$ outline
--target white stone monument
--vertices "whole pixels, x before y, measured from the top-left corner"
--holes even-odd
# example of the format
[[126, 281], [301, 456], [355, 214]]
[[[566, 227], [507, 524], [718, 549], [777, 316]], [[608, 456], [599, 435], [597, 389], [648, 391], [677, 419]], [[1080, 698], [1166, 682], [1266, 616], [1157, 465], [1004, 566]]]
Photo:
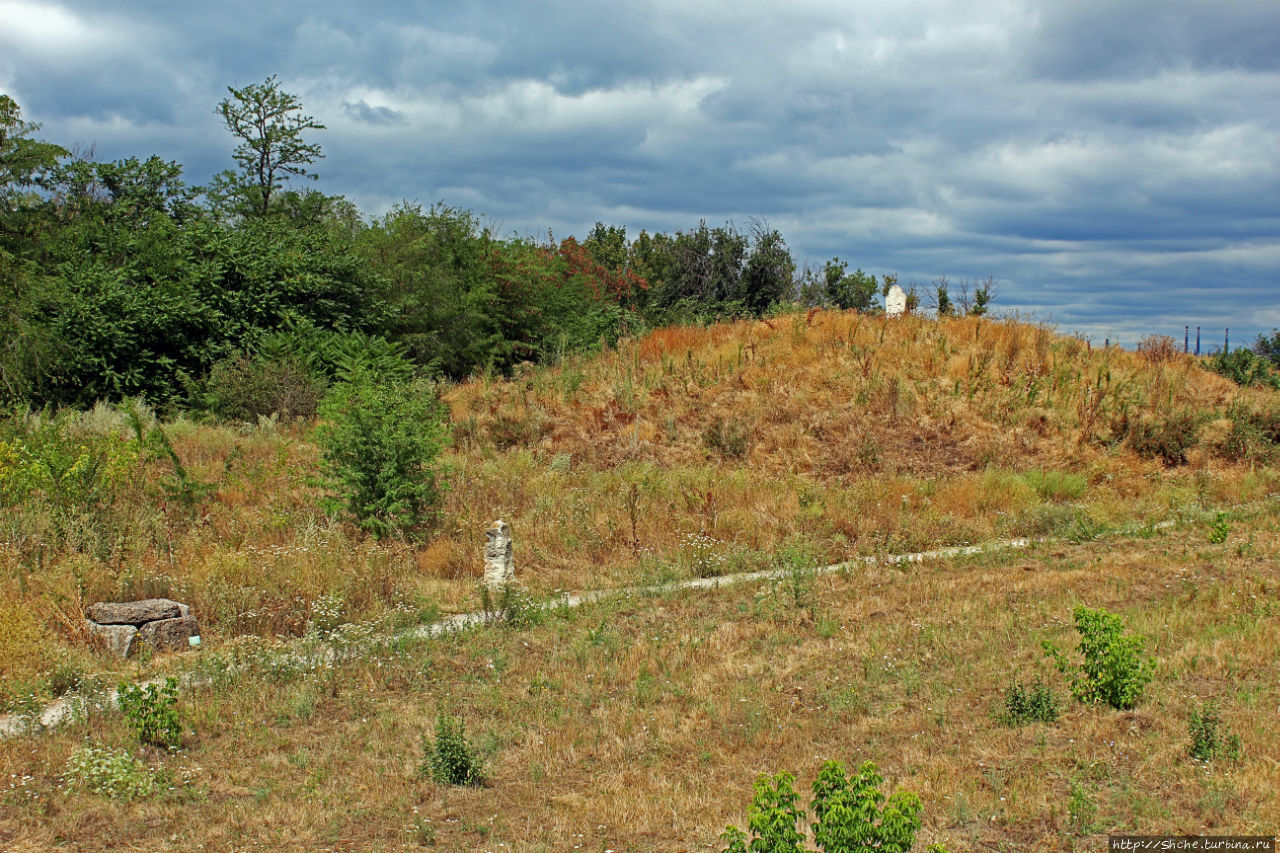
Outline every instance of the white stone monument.
[[907, 307], [907, 296], [900, 286], [893, 284], [885, 297], [885, 312], [888, 317], [897, 317], [906, 313]]
[[484, 583], [492, 594], [497, 595], [505, 588], [511, 586], [515, 583], [513, 556], [513, 548], [509, 525], [501, 520], [497, 520], [485, 531], [486, 539], [484, 550]]

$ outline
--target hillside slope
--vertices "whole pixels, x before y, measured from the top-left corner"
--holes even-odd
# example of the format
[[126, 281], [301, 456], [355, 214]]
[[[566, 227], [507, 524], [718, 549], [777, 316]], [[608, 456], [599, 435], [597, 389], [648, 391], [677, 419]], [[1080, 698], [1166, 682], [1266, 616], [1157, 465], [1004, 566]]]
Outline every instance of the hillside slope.
[[[109, 408], [21, 427], [96, 472], [92, 490], [33, 492], [5, 510], [1, 534], [0, 697], [57, 693], [86, 670], [113, 666], [80, 630], [81, 608], [96, 600], [169, 595], [192, 604], [212, 642], [243, 634], [298, 636], [321, 610], [348, 619], [407, 619], [476, 605], [483, 528], [499, 516], [513, 525], [518, 576], [531, 593], [631, 584], [662, 578], [838, 561], [850, 556], [1027, 535], [1093, 536], [1111, 524], [1149, 521], [1257, 499], [1275, 491], [1280, 412], [1275, 393], [1239, 388], [1178, 353], [1101, 350], [1030, 323], [976, 318], [929, 320], [815, 311], [757, 321], [656, 330], [595, 357], [570, 357], [556, 367], [520, 369], [512, 379], [480, 378], [446, 389], [455, 445], [444, 457], [448, 487], [437, 528], [418, 541], [373, 542], [324, 510], [313, 476], [318, 455], [309, 424], [215, 425], [179, 420], [162, 427], [198, 489], [184, 503], [170, 462], [132, 449], [125, 416]], [[17, 451], [0, 458], [10, 475], [19, 464]]]

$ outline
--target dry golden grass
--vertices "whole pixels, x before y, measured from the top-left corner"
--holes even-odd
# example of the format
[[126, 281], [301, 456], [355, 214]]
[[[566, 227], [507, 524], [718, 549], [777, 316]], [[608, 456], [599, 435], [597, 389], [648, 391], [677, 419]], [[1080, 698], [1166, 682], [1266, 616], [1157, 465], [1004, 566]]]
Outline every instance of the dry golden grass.
[[[575, 357], [556, 367], [530, 369], [509, 380], [478, 379], [447, 390], [456, 445], [444, 457], [449, 485], [437, 534], [420, 543], [374, 543], [321, 509], [310, 424], [235, 428], [178, 421], [164, 427], [190, 474], [215, 488], [191, 513], [157, 496], [170, 467], [156, 458], [139, 466], [112, 503], [59, 532], [38, 502], [15, 511], [0, 535], [0, 625], [0, 696], [8, 701], [93, 669], [147, 672], [105, 660], [79, 628], [80, 609], [98, 599], [169, 596], [192, 603], [213, 645], [239, 635], [299, 636], [320, 596], [340, 596], [348, 619], [372, 619], [394, 608], [421, 613], [475, 608], [483, 528], [496, 517], [507, 519], [515, 532], [517, 573], [532, 592], [629, 585], [667, 577], [754, 569], [793, 559], [832, 563], [851, 556], [1039, 534], [1075, 536], [1108, 525], [1255, 501], [1276, 491], [1276, 469], [1257, 457], [1228, 462], [1221, 451], [1236, 409], [1275, 410], [1275, 392], [1241, 389], [1177, 354], [1159, 358], [1090, 346], [1027, 323], [976, 318], [895, 320], [837, 312], [812, 312], [710, 327], [660, 329], [595, 358]], [[1130, 423], [1157, 423], [1185, 410], [1211, 416], [1181, 467], [1138, 455], [1122, 440]], [[85, 429], [120, 429], [108, 413], [96, 412]], [[707, 559], [707, 541], [715, 542], [723, 559]]]
[[[553, 615], [525, 630], [494, 626], [436, 640], [395, 643], [334, 673], [254, 668], [182, 698], [191, 733], [178, 754], [139, 753], [177, 780], [169, 794], [125, 805], [70, 790], [58, 777], [77, 743], [130, 744], [119, 716], [105, 716], [50, 735], [0, 744], [1, 845], [6, 850], [495, 850], [712, 850], [727, 822], [742, 824], [755, 775], [789, 769], [807, 786], [824, 758], [877, 762], [892, 788], [914, 789], [925, 803], [921, 842], [945, 841], [952, 850], [1101, 850], [1105, 831], [1159, 834], [1266, 834], [1280, 818], [1280, 678], [1274, 652], [1280, 633], [1280, 514], [1273, 500], [1246, 517], [1232, 518], [1228, 543], [1209, 546], [1204, 523], [1150, 535], [1046, 546], [1027, 552], [706, 591], [621, 599]], [[1122, 614], [1159, 660], [1158, 675], [1135, 710], [1120, 712], [1067, 703], [1059, 722], [1010, 729], [994, 720], [1004, 687], [1044, 673], [1064, 697], [1063, 679], [1046, 665], [1038, 640], [1072, 646], [1071, 609], [1080, 602]], [[489, 752], [487, 786], [453, 789], [418, 778], [422, 737], [440, 712], [463, 714], [471, 737]], [[1187, 715], [1195, 700], [1217, 698], [1226, 722], [1243, 740], [1243, 759], [1206, 765], [1188, 758]], [[1074, 829], [1067, 809], [1073, 784], [1096, 809], [1092, 830]]]

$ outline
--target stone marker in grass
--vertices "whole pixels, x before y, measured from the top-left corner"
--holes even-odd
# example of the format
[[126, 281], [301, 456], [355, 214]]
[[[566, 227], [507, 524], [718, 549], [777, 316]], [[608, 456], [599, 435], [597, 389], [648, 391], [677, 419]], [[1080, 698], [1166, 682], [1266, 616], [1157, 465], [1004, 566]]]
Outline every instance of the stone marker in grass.
[[102, 638], [110, 651], [120, 657], [127, 657], [137, 649], [139, 639], [144, 642], [155, 652], [177, 651], [197, 646], [200, 634], [198, 622], [191, 614], [187, 605], [168, 599], [147, 599], [133, 602], [100, 602], [89, 606], [86, 611], [88, 629], [94, 635]]

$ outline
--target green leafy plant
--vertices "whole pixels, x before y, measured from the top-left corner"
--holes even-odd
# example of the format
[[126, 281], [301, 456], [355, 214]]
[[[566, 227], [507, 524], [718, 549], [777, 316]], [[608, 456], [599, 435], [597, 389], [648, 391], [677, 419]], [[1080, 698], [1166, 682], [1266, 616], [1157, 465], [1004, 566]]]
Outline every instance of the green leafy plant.
[[1220, 757], [1233, 761], [1239, 760], [1241, 753], [1241, 741], [1239, 735], [1227, 730], [1222, 730], [1222, 720], [1214, 701], [1210, 700], [1198, 707], [1192, 707], [1188, 717], [1188, 728], [1191, 741], [1189, 751], [1191, 757], [1203, 761], [1208, 761]]
[[1215, 517], [1208, 536], [1208, 541], [1212, 544], [1222, 544], [1226, 542], [1229, 536], [1231, 528], [1227, 521], [1226, 513], [1221, 511], [1216, 513]]
[[[1280, 389], [1280, 372], [1277, 372], [1276, 365], [1272, 360], [1249, 349], [1239, 349], [1226, 353], [1220, 353], [1208, 359], [1208, 368], [1243, 386], [1256, 386]], [[1260, 337], [1258, 341], [1262, 342], [1264, 338]]]
[[1143, 653], [1144, 639], [1125, 632], [1122, 618], [1101, 608], [1096, 610], [1080, 606], [1074, 612], [1075, 627], [1080, 637], [1078, 648], [1082, 661], [1074, 668], [1062, 653], [1049, 641], [1044, 641], [1043, 646], [1061, 673], [1071, 673], [1071, 692], [1078, 701], [1090, 704], [1105, 703], [1116, 709], [1131, 709], [1138, 701], [1154, 674], [1154, 660]]
[[1054, 722], [1059, 714], [1058, 702], [1050, 686], [1038, 678], [1028, 686], [1019, 681], [1012, 684], [1006, 689], [1004, 696], [1005, 711], [1000, 716], [1000, 720], [1007, 725], [1020, 726], [1034, 722]]
[[415, 529], [433, 517], [443, 486], [437, 477], [436, 460], [447, 439], [445, 411], [438, 398], [435, 386], [429, 382], [385, 383], [366, 371], [358, 371], [347, 381], [336, 384], [321, 406], [322, 423], [315, 434], [322, 449], [322, 469], [327, 486], [338, 496], [330, 502], [349, 513], [361, 527], [379, 538]]
[[483, 763], [476, 749], [467, 740], [462, 719], [440, 713], [437, 720], [435, 739], [424, 740], [424, 760], [419, 769], [419, 775], [431, 779], [441, 784], [478, 786], [484, 784]]
[[1094, 829], [1097, 812], [1097, 807], [1086, 788], [1079, 781], [1072, 781], [1067, 805], [1068, 823], [1071, 831], [1077, 835], [1085, 835], [1091, 833]]
[[156, 792], [157, 785], [153, 774], [143, 763], [129, 754], [127, 750], [84, 746], [75, 750], [69, 757], [63, 777], [69, 786], [117, 800], [128, 801], [148, 797]]
[[177, 747], [181, 740], [181, 725], [177, 709], [177, 679], [169, 677], [162, 688], [153, 683], [142, 687], [121, 682], [118, 691], [118, 704], [128, 723], [138, 737], [140, 743], [164, 748]]
[[[900, 791], [887, 798], [880, 790], [883, 779], [872, 762], [865, 762], [856, 773], [850, 774], [840, 762], [828, 761], [822, 767], [812, 786], [813, 794], [810, 807], [814, 817], [809, 827], [818, 850], [824, 853], [844, 853], [850, 851], [880, 851], [903, 853], [911, 849], [920, 826], [921, 801], [913, 792]], [[805, 833], [802, 827], [807, 813], [799, 806], [792, 774], [782, 772], [773, 777], [761, 776], [753, 786], [754, 796], [748, 811], [748, 832], [730, 825], [721, 836], [725, 853], [803, 853]], [[931, 853], [945, 853], [945, 848], [935, 843], [928, 848]]]

